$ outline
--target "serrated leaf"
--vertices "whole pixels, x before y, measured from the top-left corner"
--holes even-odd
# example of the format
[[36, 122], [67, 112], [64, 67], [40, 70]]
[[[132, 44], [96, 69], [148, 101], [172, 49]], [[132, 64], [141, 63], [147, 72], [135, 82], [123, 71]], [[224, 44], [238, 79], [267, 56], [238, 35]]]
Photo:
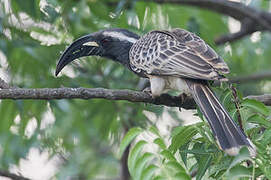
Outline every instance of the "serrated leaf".
[[243, 99], [242, 106], [243, 106], [254, 109], [255, 111], [260, 113], [266, 116], [270, 115], [268, 114], [270, 113], [268, 108], [262, 103], [253, 99], [245, 99], [244, 101]]
[[138, 127], [133, 127], [135, 128], [131, 128], [126, 134], [121, 142], [120, 147], [120, 151], [119, 149], [120, 153], [119, 152], [120, 156], [120, 158], [127, 147], [135, 137], [143, 131], [142, 129]]
[[138, 157], [145, 144], [147, 144], [147, 142], [143, 140], [140, 140], [140, 141], [136, 143], [136, 144], [132, 149], [129, 154], [128, 159], [128, 168], [130, 173], [133, 174], [134, 174], [136, 162], [139, 157]]

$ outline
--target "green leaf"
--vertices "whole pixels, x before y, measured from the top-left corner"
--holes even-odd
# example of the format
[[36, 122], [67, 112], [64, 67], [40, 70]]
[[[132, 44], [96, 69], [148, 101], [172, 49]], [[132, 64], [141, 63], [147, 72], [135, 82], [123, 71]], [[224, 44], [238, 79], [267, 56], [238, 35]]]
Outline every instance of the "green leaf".
[[239, 163], [240, 163], [246, 160], [251, 160], [251, 159], [248, 149], [245, 147], [241, 148], [241, 149], [238, 155], [236, 156], [235, 156], [228, 169], [229, 170], [235, 166]]
[[270, 128], [271, 126], [271, 122], [267, 120], [258, 114], [255, 114], [251, 116], [247, 119], [247, 122], [254, 123], [261, 125], [267, 128]]
[[173, 172], [175, 171], [180, 172], [178, 171], [182, 172], [185, 172], [185, 170], [178, 162], [174, 161], [170, 161], [166, 163], [166, 168], [170, 170], [169, 172], [172, 171]]
[[139, 158], [139, 155], [145, 144], [147, 144], [147, 142], [142, 140], [140, 140], [140, 141], [136, 143], [136, 144], [132, 149], [129, 154], [128, 159], [128, 168], [130, 173], [133, 174], [134, 174], [135, 168], [136, 163], [138, 158]]
[[209, 175], [214, 178], [216, 179], [220, 179], [218, 178], [221, 177], [228, 168], [229, 167], [231, 163], [231, 159], [227, 158], [229, 157], [224, 156], [223, 159], [218, 162], [214, 163], [214, 165], [210, 166], [209, 171]]
[[270, 113], [269, 109], [262, 103], [253, 99], [245, 99], [241, 104], [241, 105], [255, 110], [255, 111], [260, 113], [266, 116], [268, 116]]
[[239, 165], [235, 166], [234, 168], [230, 169], [226, 176], [227, 178], [228, 179], [235, 180], [246, 177], [251, 177], [251, 171], [247, 168], [243, 166]]
[[39, 4], [40, 0], [18, 0], [14, 1], [11, 1], [12, 6], [13, 10], [17, 13], [21, 11], [25, 12], [33, 18], [35, 18], [35, 19], [40, 17], [40, 15]]
[[159, 137], [160, 137], [160, 136], [159, 132], [157, 128], [153, 126], [151, 126], [148, 130], [152, 133]]
[[177, 135], [183, 131], [185, 129], [187, 129], [191, 127], [197, 127], [195, 126], [199, 127], [203, 125], [203, 122], [198, 122], [200, 123], [197, 123], [185, 126], [179, 126], [173, 129], [172, 133], [171, 134], [172, 138], [173, 137]]
[[187, 165], [187, 157], [188, 153], [187, 152], [183, 152], [183, 151], [187, 151], [189, 147], [189, 143], [188, 143], [184, 144], [184, 145], [180, 147], [179, 151], [182, 159], [185, 165], [186, 167]]
[[134, 170], [135, 174], [134, 172], [134, 179], [137, 180], [137, 179], [140, 180], [140, 178], [143, 174], [144, 168], [148, 162], [150, 162], [154, 157], [155, 156], [151, 153], [147, 152], [143, 154], [144, 155], [140, 157], [136, 162]]
[[133, 127], [135, 128], [131, 128], [126, 134], [121, 142], [120, 147], [120, 151], [119, 149], [120, 153], [119, 152], [120, 158], [127, 147], [135, 137], [143, 131], [142, 129], [138, 127]]
[[154, 175], [154, 174], [158, 168], [158, 167], [152, 164], [150, 165], [146, 168], [144, 169], [140, 178], [142, 180], [151, 180]]
[[176, 160], [174, 156], [171, 152], [167, 150], [163, 150], [160, 154], [166, 159], [170, 161], [176, 161]]
[[164, 139], [158, 138], [156, 138], [153, 142], [158, 145], [161, 149], [166, 149], [167, 148], [163, 140]]
[[171, 144], [169, 148], [170, 150], [174, 152], [180, 147], [190, 141], [191, 141], [192, 137], [196, 135], [198, 132], [196, 127], [202, 125], [202, 123], [196, 123], [196, 124], [185, 126], [181, 126], [174, 129], [172, 135], [173, 136]]
[[212, 159], [212, 156], [210, 155], [203, 155], [205, 156], [201, 156], [198, 162], [198, 169], [196, 177], [197, 180], [200, 180], [204, 175], [206, 171], [209, 167], [211, 163]]
[[173, 179], [180, 180], [180, 179], [185, 180], [191, 180], [191, 177], [185, 172], [179, 172], [175, 174]]
[[[177, 174], [183, 178], [181, 179], [190, 179], [190, 177], [186, 172], [186, 171], [184, 167], [183, 168], [181, 164], [175, 161], [170, 161], [165, 164], [165, 169], [168, 171], [167, 174], [168, 177], [175, 177], [176, 174]], [[175, 171], [176, 173], [174, 173]]]
[[261, 141], [261, 145], [264, 145], [265, 146], [271, 142], [271, 129], [266, 129], [262, 136], [263, 136], [262, 140]]

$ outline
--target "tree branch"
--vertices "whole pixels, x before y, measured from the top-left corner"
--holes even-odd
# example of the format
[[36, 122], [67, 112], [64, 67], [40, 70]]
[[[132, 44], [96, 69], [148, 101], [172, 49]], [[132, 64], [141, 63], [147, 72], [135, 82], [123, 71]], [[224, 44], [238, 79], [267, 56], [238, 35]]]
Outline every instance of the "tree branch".
[[[271, 80], [271, 72], [266, 71], [266, 72], [255, 73], [255, 74], [239, 76], [230, 78], [228, 82], [229, 83], [240, 83], [244, 84], [245, 83], [249, 83], [257, 81], [266, 80]], [[212, 85], [216, 86], [220, 85], [221, 82], [219, 81], [214, 81], [214, 84]]]
[[164, 94], [157, 98], [153, 99], [149, 94], [142, 92], [130, 90], [113, 90], [101, 88], [49, 88], [33, 89], [15, 88], [10, 89], [0, 89], [0, 99], [11, 99], [15, 100], [20, 99], [38, 99], [42, 100], [65, 99], [73, 99], [77, 98], [82, 99], [87, 99], [100, 98], [110, 100], [126, 100], [132, 102], [141, 102], [154, 104], [159, 105], [164, 105], [172, 107], [182, 107], [186, 109], [194, 109], [195, 105], [194, 101], [192, 97], [188, 97], [182, 100], [182, 99], [176, 96], [171, 96], [167, 94]]
[[263, 94], [265, 95], [259, 95], [257, 96], [251, 95], [244, 98], [253, 99], [254, 99], [261, 102], [266, 105], [269, 106], [271, 106], [271, 94]]
[[229, 80], [230, 83], [242, 83], [240, 82], [244, 83], [256, 81], [260, 80], [271, 79], [271, 72], [259, 72], [261, 73], [257, 73], [245, 76], [236, 77]]
[[31, 180], [27, 178], [26, 178], [22, 176], [17, 175], [13, 173], [7, 172], [9, 171], [0, 170], [0, 176], [10, 178], [13, 180]]
[[[140, 102], [153, 104], [158, 105], [163, 105], [171, 107], [181, 107], [187, 109], [195, 109], [196, 105], [192, 97], [188, 96], [183, 99], [177, 96], [171, 96], [167, 94], [163, 94], [159, 97], [153, 99], [149, 94], [142, 92], [130, 90], [113, 90], [101, 88], [43, 88], [37, 89], [15, 88], [11, 88], [9, 89], [0, 89], [0, 99], [11, 99], [15, 100], [22, 99], [33, 99], [44, 100], [67, 99], [86, 99], [84, 100], [92, 99], [96, 99], [119, 100], [126, 100], [132, 102]], [[250, 96], [246, 98], [256, 99], [262, 102], [267, 105], [271, 105], [271, 93], [270, 95], [256, 96]]]
[[[259, 30], [264, 30], [262, 29], [256, 29], [256, 27], [250, 27], [250, 24], [245, 24], [244, 22], [241, 26], [241, 27], [240, 31], [239, 31], [235, 33], [231, 33], [223, 35], [222, 35], [219, 37], [215, 38], [215, 40], [214, 40], [217, 45], [221, 45], [226, 43], [227, 42], [233, 42], [242, 38], [255, 32]], [[252, 21], [251, 23], [253, 23]], [[247, 28], [248, 27], [250, 28]]]
[[158, 3], [165, 3], [180, 4], [193, 6], [203, 8], [210, 10], [232, 17], [241, 22], [241, 29], [239, 32], [222, 36], [222, 37], [217, 38], [215, 42], [218, 44], [222, 44], [226, 42], [232, 42], [252, 33], [258, 31], [267, 31], [265, 30], [271, 31], [271, 13], [254, 8], [238, 2], [234, 2], [225, 0], [146, 0]]

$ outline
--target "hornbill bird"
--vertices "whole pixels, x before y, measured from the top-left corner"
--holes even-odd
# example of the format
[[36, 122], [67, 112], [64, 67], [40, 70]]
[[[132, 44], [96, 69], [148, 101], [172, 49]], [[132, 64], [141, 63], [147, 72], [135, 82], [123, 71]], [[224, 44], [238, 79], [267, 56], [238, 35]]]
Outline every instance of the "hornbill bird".
[[200, 110], [208, 121], [220, 149], [224, 150], [229, 155], [237, 155], [242, 146], [247, 146], [251, 156], [256, 156], [256, 150], [253, 144], [236, 124], [225, 109], [207, 83], [208, 80], [226, 81], [227, 79], [222, 75], [229, 73], [229, 69], [227, 65], [221, 57], [217, 55], [215, 51], [199, 37], [193, 33], [178, 28], [171, 30], [154, 30], [140, 37], [134, 33], [124, 29], [109, 29], [103, 30], [81, 37], [71, 44], [64, 52], [60, 58], [55, 72], [57, 76], [62, 69], [70, 62], [78, 58], [85, 56], [100, 56], [105, 57], [120, 63], [140, 77], [148, 78], [151, 86], [150, 88], [152, 96], [155, 97], [171, 89], [180, 91], [189, 95], [192, 95]]

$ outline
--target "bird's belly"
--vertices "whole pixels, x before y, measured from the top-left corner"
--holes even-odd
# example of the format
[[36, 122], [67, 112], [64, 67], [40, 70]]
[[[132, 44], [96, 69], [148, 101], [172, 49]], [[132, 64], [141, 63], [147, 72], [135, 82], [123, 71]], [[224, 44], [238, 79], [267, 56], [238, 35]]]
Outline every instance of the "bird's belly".
[[166, 83], [165, 88], [165, 89], [170, 90], [176, 90], [186, 94], [191, 94], [190, 91], [190, 90], [186, 83], [182, 78], [176, 77], [165, 76], [164, 79]]
[[189, 89], [187, 84], [186, 81], [181, 78], [177, 77], [165, 76], [153, 76], [149, 75], [148, 78], [149, 76], [151, 86], [151, 90], [153, 97], [158, 96], [169, 91], [170, 90], [176, 90], [182, 93], [184, 93], [188, 95], [191, 95], [190, 89]]
[[184, 93], [190, 93], [190, 91], [185, 81], [182, 79], [178, 77], [173, 77], [167, 76], [166, 78], [165, 76], [166, 84], [166, 89], [170, 89], [180, 91]]

